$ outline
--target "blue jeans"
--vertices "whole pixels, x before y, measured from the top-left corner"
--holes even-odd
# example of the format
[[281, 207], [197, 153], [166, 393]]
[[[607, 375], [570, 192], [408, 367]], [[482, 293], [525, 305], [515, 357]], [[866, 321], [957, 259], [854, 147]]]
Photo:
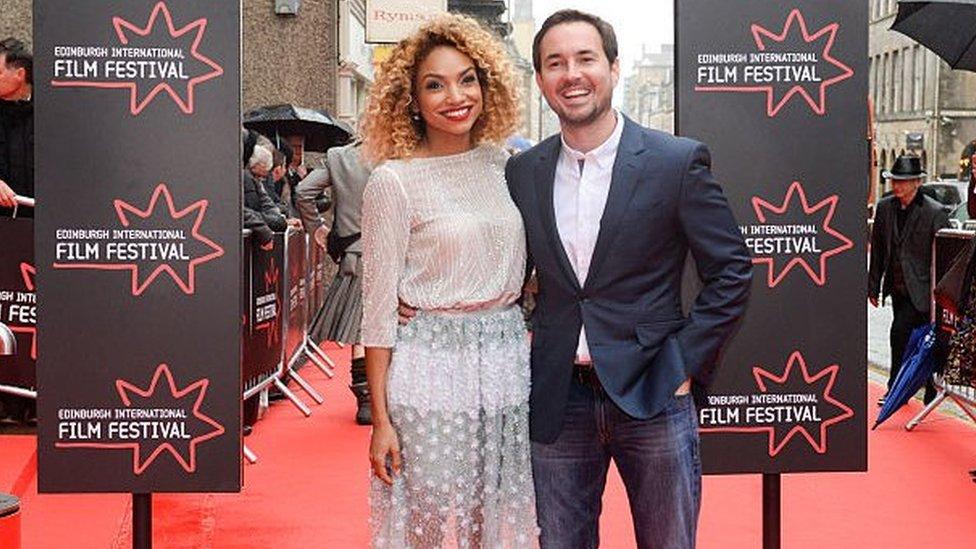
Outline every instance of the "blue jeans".
[[701, 470], [697, 418], [691, 395], [675, 396], [664, 412], [648, 420], [634, 419], [619, 409], [601, 388], [589, 386], [573, 379], [563, 428], [557, 440], [551, 444], [532, 443], [532, 460], [538, 518], [541, 529], [541, 548], [546, 549], [591, 549], [599, 546], [599, 519], [609, 463], [614, 461], [626, 487], [639, 548], [686, 549], [695, 547], [696, 531], [701, 499]]

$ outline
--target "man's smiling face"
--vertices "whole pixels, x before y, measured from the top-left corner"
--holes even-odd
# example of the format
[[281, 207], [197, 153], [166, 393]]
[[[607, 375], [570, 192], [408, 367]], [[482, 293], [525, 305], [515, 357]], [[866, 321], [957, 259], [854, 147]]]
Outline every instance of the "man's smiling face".
[[573, 126], [585, 126], [597, 120], [611, 108], [613, 90], [619, 80], [619, 61], [610, 63], [603, 49], [601, 37], [597, 29], [589, 23], [575, 21], [556, 25], [548, 30], [542, 39], [539, 48], [541, 65], [536, 77], [537, 83], [550, 106], [558, 116], [562, 124]]

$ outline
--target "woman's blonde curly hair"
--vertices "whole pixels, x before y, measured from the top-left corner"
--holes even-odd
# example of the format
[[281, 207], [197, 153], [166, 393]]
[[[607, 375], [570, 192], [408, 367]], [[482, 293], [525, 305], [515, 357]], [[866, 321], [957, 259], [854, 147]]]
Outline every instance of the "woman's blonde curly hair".
[[500, 41], [470, 17], [453, 14], [439, 16], [425, 24], [409, 37], [401, 41], [381, 64], [371, 90], [361, 127], [366, 157], [372, 162], [411, 157], [424, 137], [424, 122], [413, 120], [411, 106], [415, 101], [416, 72], [421, 62], [434, 48], [444, 45], [453, 47], [473, 59], [482, 91], [483, 109], [472, 129], [472, 139], [475, 144], [487, 142], [501, 143], [518, 129], [520, 118], [519, 93], [509, 58]]

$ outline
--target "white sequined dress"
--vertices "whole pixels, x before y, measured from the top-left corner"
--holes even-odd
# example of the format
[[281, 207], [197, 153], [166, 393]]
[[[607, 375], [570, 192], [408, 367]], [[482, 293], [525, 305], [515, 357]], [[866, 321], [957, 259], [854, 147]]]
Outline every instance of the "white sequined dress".
[[[389, 413], [400, 442], [404, 467], [391, 487], [373, 477], [371, 489], [371, 528], [374, 548], [426, 548], [449, 547], [521, 548], [537, 546], [537, 528], [528, 431], [529, 343], [520, 310], [514, 304], [521, 292], [525, 265], [525, 238], [521, 218], [508, 193], [504, 178], [505, 151], [485, 145], [457, 155], [389, 161], [374, 169], [365, 191], [363, 209], [363, 345], [394, 348], [387, 384]], [[399, 299], [420, 310], [407, 326], [397, 325], [397, 306]]]

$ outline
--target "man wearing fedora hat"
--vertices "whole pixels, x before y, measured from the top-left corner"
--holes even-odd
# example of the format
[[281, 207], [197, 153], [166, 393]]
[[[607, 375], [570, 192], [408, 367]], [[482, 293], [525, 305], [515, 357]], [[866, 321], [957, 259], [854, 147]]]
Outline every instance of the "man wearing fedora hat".
[[[899, 155], [890, 169], [884, 172], [884, 177], [891, 183], [892, 193], [878, 202], [871, 239], [868, 301], [877, 308], [887, 295], [892, 297], [893, 320], [890, 331], [891, 365], [888, 386], [889, 391], [897, 375], [911, 334], [914, 329], [929, 322], [931, 290], [930, 268], [932, 256], [932, 244], [938, 231], [949, 226], [947, 215], [938, 202], [918, 191], [925, 175], [919, 157], [912, 155]], [[929, 382], [926, 388], [926, 402], [934, 398], [934, 389]], [[878, 404], [883, 404], [884, 396]]]

